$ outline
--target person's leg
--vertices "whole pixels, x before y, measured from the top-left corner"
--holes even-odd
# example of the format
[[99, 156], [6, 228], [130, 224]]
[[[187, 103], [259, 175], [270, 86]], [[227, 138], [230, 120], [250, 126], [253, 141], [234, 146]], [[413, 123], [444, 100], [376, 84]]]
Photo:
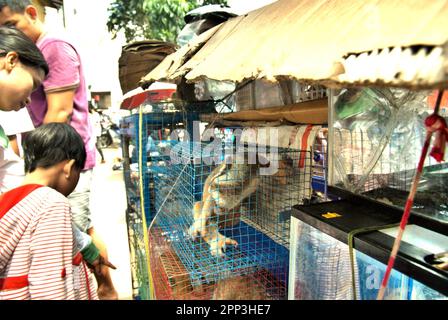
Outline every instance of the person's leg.
[[[90, 188], [92, 180], [93, 169], [82, 172], [77, 187], [68, 197], [72, 212], [72, 217], [73, 221], [80, 230], [90, 235], [95, 246], [100, 250], [100, 254], [107, 259], [107, 252], [105, 244], [93, 230], [90, 217]], [[118, 299], [118, 295], [111, 280], [109, 269], [108, 267], [103, 267], [100, 272], [94, 272], [94, 274], [98, 284], [98, 297], [102, 300], [111, 300]]]
[[101, 157], [101, 163], [105, 163], [105, 160], [103, 152], [101, 147], [100, 147], [98, 139], [97, 138], [96, 147]]

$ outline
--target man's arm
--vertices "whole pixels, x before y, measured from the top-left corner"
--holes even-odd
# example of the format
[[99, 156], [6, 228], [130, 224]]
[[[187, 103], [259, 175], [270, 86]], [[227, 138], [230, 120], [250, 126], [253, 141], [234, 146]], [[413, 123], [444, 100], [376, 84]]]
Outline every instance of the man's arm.
[[64, 90], [66, 91], [50, 92], [46, 93], [48, 108], [46, 115], [43, 121], [44, 124], [52, 122], [56, 122], [69, 123], [73, 110], [74, 102], [75, 90]]

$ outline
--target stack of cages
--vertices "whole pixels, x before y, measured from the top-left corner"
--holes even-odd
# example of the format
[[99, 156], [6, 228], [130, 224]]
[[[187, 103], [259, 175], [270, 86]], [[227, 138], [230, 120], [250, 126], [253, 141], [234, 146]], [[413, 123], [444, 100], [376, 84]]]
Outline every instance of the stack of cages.
[[[343, 190], [363, 196], [403, 209], [411, 186], [426, 135], [424, 120], [435, 108], [436, 92], [420, 92], [390, 88], [358, 88], [332, 92], [330, 99], [331, 108], [329, 134], [330, 155], [329, 160], [329, 183]], [[354, 295], [352, 284], [351, 269], [348, 245], [297, 219], [293, 219], [291, 230], [291, 241], [295, 243], [291, 256], [291, 263], [295, 265], [290, 284], [290, 299], [353, 299]], [[438, 224], [448, 222], [447, 200], [448, 182], [448, 167], [446, 163], [439, 164], [427, 156], [423, 173], [413, 205], [412, 212]], [[354, 249], [355, 254], [356, 294], [361, 299], [376, 299], [380, 285], [386, 269], [384, 264]], [[400, 272], [393, 270], [384, 299], [447, 299], [444, 295]], [[313, 265], [316, 265], [316, 272], [306, 273]], [[442, 108], [440, 114], [446, 119], [446, 109]], [[439, 244], [440, 250], [444, 246]]]
[[[187, 115], [183, 112], [170, 110], [169, 112], [154, 112], [131, 115], [123, 118], [120, 125], [121, 139], [121, 144], [123, 155], [123, 169], [128, 208], [126, 214], [131, 257], [134, 298], [138, 299], [147, 300], [154, 294], [151, 290], [152, 286], [147, 246], [151, 244], [147, 239], [147, 228], [155, 215], [155, 181], [159, 168], [163, 168], [168, 162], [171, 147], [179, 141], [172, 141], [173, 133], [177, 130], [183, 130], [192, 131], [193, 123], [199, 117], [195, 112]], [[154, 111], [163, 111], [158, 109]]]
[[[264, 79], [258, 79], [242, 85], [241, 89], [236, 92], [235, 97], [235, 107], [236, 111], [271, 108], [282, 106], [297, 104], [304, 102], [327, 98], [327, 89], [323, 86], [315, 84], [306, 83], [295, 80], [280, 80], [277, 82], [271, 82]], [[327, 128], [322, 128], [317, 135], [312, 148], [313, 152], [313, 173], [312, 178], [313, 188], [316, 192], [319, 200], [326, 199], [328, 194], [327, 191], [327, 140], [328, 132]], [[312, 199], [317, 199], [314, 195]], [[303, 147], [298, 148], [303, 150]]]
[[[229, 127], [213, 128], [213, 141], [207, 144], [202, 142], [180, 143], [171, 149], [170, 164], [160, 168], [156, 179], [155, 208], [156, 216], [149, 230], [151, 250], [151, 268], [156, 299], [191, 299], [195, 300], [222, 299], [245, 300], [287, 299], [287, 291], [289, 270], [290, 208], [297, 204], [309, 203], [318, 192], [325, 199], [327, 172], [327, 129], [321, 127], [291, 126], [291, 131], [305, 133], [313, 128], [312, 147], [304, 149], [287, 147], [279, 147], [278, 143], [268, 144], [255, 140], [248, 141], [240, 137], [246, 133], [245, 128]], [[203, 142], [211, 136], [202, 132]]]
[[[258, 79], [242, 85], [235, 95], [235, 110], [239, 111], [270, 108], [296, 104], [304, 102], [327, 98], [328, 94], [326, 87], [320, 85], [302, 82], [295, 80], [280, 80], [277, 82], [271, 82], [264, 79]], [[323, 200], [328, 198], [327, 187], [327, 167], [328, 129], [324, 126], [317, 134], [312, 147], [313, 164], [312, 185], [315, 192], [313, 199]], [[301, 145], [296, 149], [304, 149]]]

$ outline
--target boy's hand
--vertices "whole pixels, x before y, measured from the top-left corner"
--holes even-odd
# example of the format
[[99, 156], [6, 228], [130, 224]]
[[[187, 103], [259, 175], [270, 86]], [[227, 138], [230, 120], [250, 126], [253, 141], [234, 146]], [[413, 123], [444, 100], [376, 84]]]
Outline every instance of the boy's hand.
[[99, 254], [97, 259], [96, 259], [91, 263], [89, 263], [87, 262], [88, 267], [95, 273], [100, 273], [103, 266], [106, 266], [115, 270], [116, 268], [112, 263], [107, 260], [107, 259], [100, 255]]

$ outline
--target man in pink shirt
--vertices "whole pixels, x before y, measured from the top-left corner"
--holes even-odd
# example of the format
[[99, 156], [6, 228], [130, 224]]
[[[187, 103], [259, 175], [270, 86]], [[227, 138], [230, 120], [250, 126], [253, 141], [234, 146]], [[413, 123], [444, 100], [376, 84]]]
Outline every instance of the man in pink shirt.
[[[95, 138], [92, 132], [92, 126], [89, 119], [87, 93], [83, 70], [80, 57], [73, 45], [64, 39], [47, 32], [43, 24], [38, 18], [38, 13], [36, 7], [32, 5], [31, 0], [0, 0], [0, 25], [14, 26], [22, 31], [33, 40], [42, 52], [49, 65], [50, 72], [42, 84], [31, 96], [32, 103], [27, 107], [33, 122], [36, 127], [52, 122], [61, 122], [70, 124], [81, 136], [85, 145], [87, 156], [85, 166], [76, 189], [69, 197], [74, 222], [80, 230], [89, 234], [103, 256], [107, 256], [106, 247], [94, 232], [94, 228], [91, 224], [89, 204], [92, 173], [96, 161]], [[104, 266], [100, 273], [95, 274], [98, 284], [98, 296], [102, 299], [117, 299], [117, 294], [112, 283], [108, 267]]]

